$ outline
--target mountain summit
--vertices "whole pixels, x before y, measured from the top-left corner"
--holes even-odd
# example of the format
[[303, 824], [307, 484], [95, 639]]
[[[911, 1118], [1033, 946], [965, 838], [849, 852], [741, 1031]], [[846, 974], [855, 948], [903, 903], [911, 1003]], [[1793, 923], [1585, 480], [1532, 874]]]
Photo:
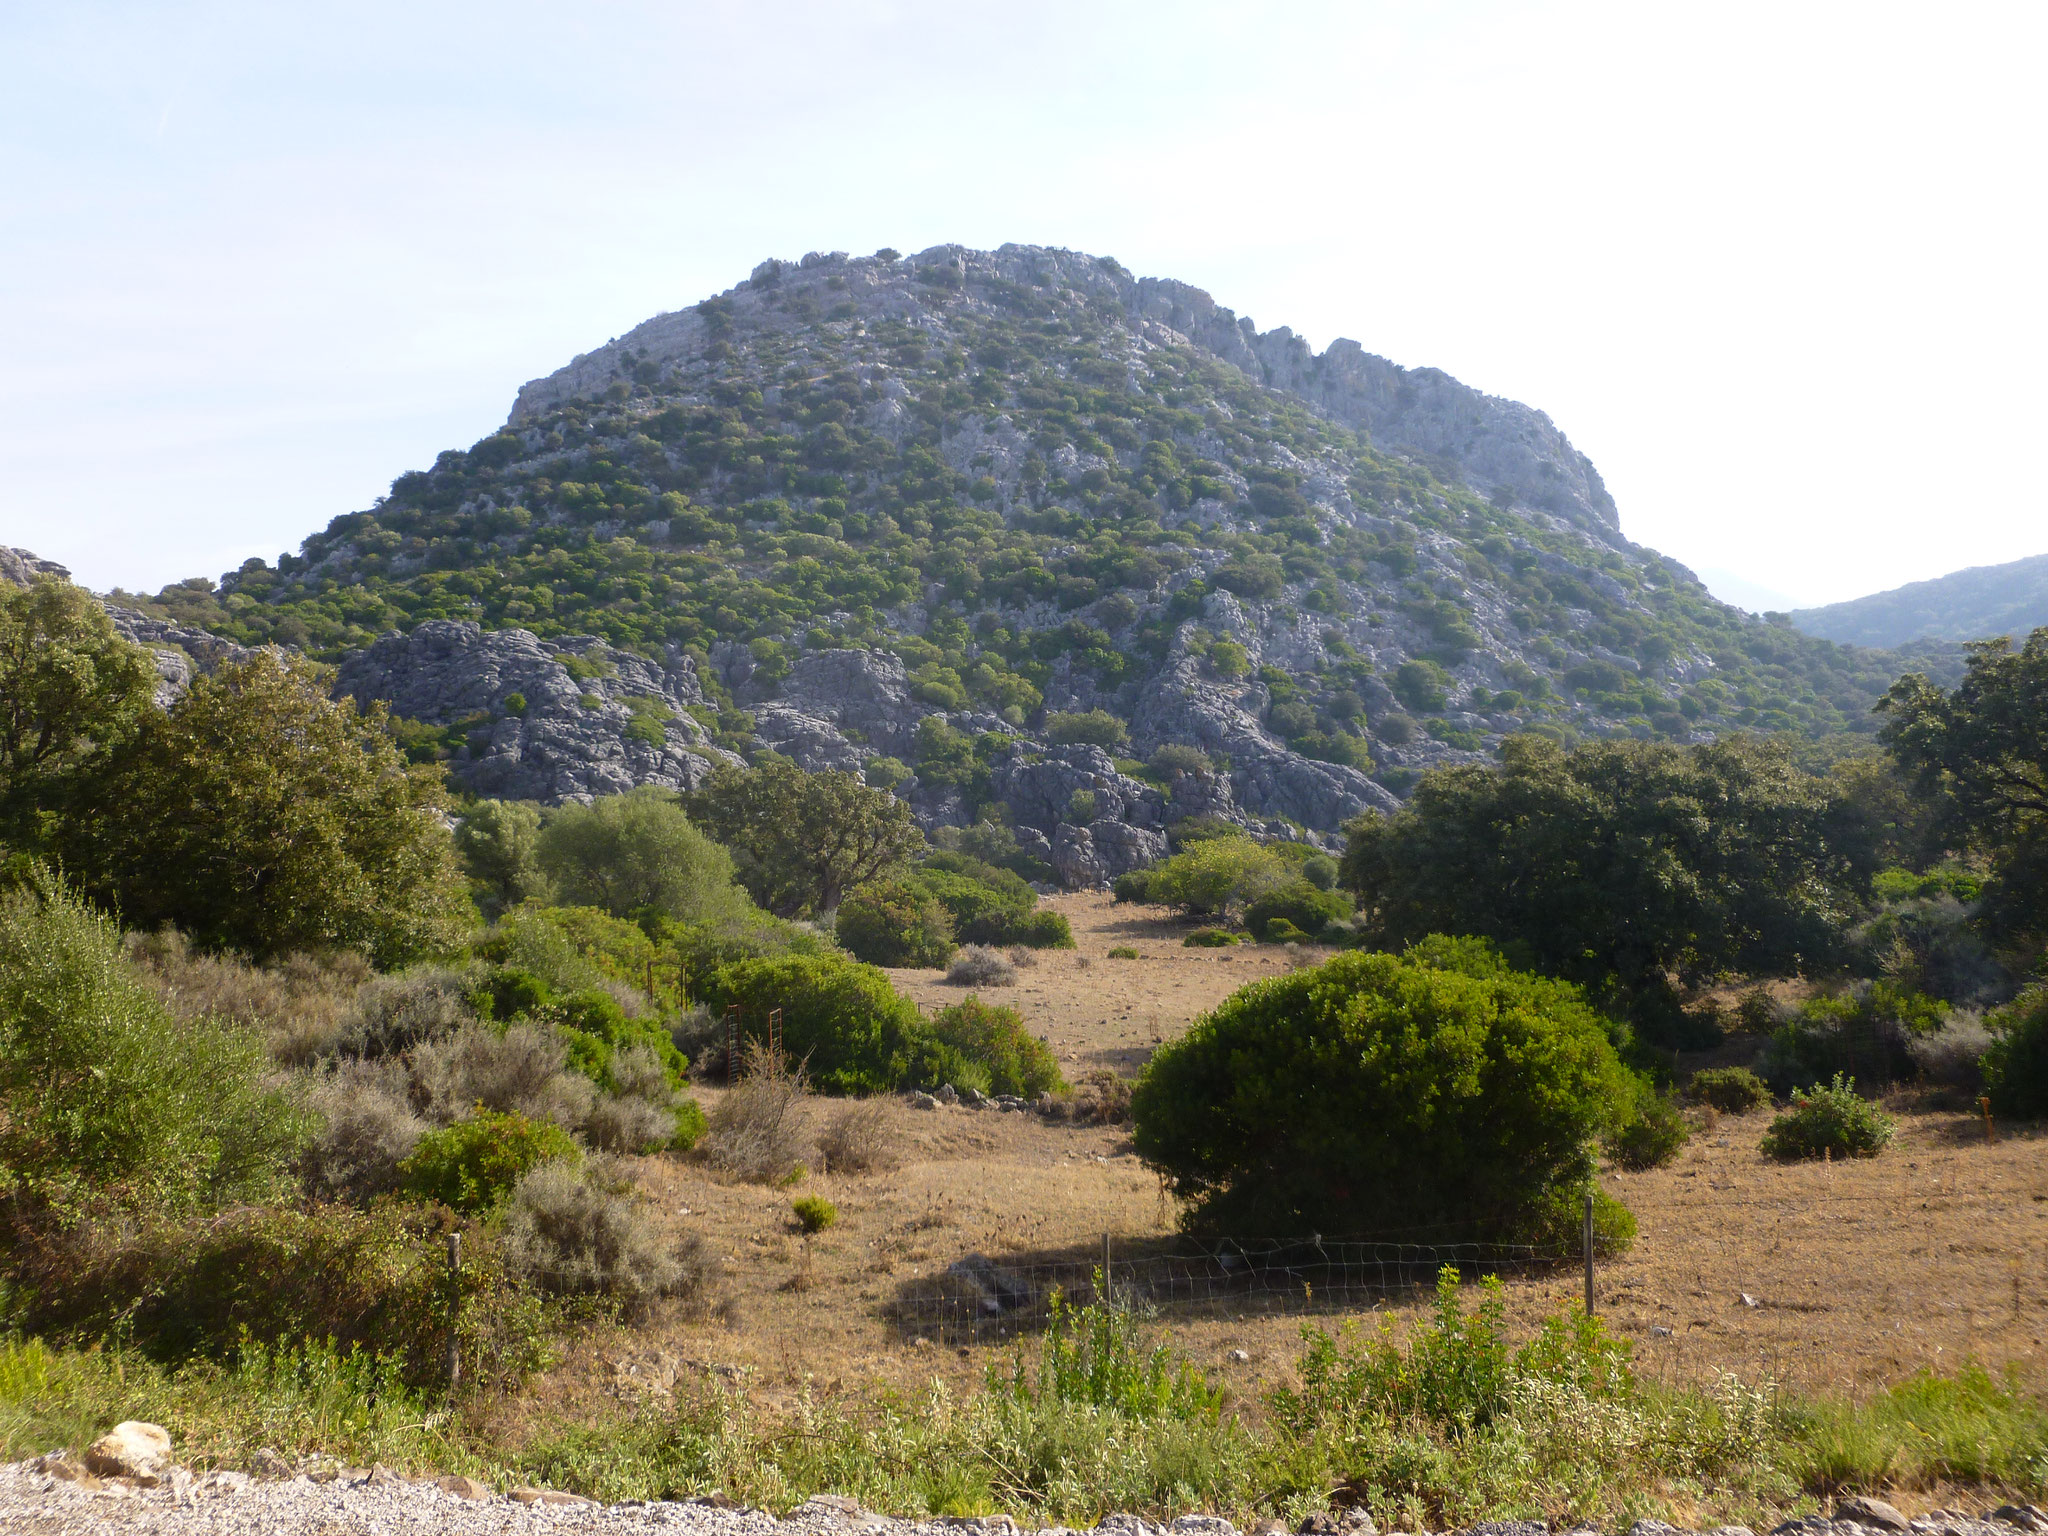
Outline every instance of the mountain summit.
[[247, 643], [283, 640], [340, 661], [342, 686], [417, 722], [415, 743], [477, 792], [555, 799], [647, 782], [692, 784], [721, 756], [771, 750], [894, 785], [931, 825], [997, 815], [1078, 884], [1155, 855], [1172, 822], [1208, 816], [1287, 836], [1328, 835], [1361, 810], [1389, 807], [1426, 766], [1484, 756], [1510, 731], [1698, 737], [1720, 729], [1867, 730], [1869, 705], [1901, 667], [1897, 656], [1843, 649], [1717, 603], [1684, 567], [1628, 542], [1598, 473], [1541, 412], [1337, 342], [1319, 355], [1285, 328], [1264, 332], [1184, 283], [1135, 278], [1111, 259], [1020, 245], [985, 253], [945, 245], [919, 253], [764, 262], [734, 290], [653, 320], [522, 389], [504, 429], [394, 481], [389, 497], [308, 539], [299, 554], [167, 590], [141, 606]]
[[1062, 294], [1079, 300], [1098, 322], [1112, 315], [1129, 363], [1140, 364], [1152, 350], [1190, 346], [1264, 386], [1294, 396], [1384, 446], [1456, 467], [1458, 476], [1479, 491], [1559, 513], [1598, 536], [1619, 539], [1618, 511], [1594, 467], [1541, 412], [1520, 403], [1487, 396], [1434, 369], [1407, 370], [1340, 338], [1319, 356], [1286, 326], [1264, 333], [1201, 290], [1173, 280], [1134, 278], [1114, 260], [1034, 247], [1006, 246], [992, 253], [947, 246], [923, 252], [907, 263], [849, 260], [842, 253], [814, 254], [797, 265], [764, 261], [745, 286], [704, 305], [658, 317], [520, 391], [510, 422], [516, 427], [571, 399], [595, 397], [621, 378], [639, 378], [652, 367], [660, 378], [687, 379], [737, 323], [754, 336], [802, 331], [818, 318], [817, 307], [852, 311], [841, 320], [925, 327], [949, 309], [933, 296], [951, 291], [1026, 315], [1036, 305], [1056, 312]]

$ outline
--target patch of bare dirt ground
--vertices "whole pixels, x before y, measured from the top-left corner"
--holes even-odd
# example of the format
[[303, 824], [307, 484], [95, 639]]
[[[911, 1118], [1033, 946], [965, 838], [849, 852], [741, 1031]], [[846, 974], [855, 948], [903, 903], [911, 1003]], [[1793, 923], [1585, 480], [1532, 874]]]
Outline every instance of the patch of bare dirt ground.
[[[1597, 1306], [1652, 1378], [1700, 1382], [1723, 1370], [1808, 1391], [1857, 1390], [1973, 1360], [2048, 1386], [2048, 1138], [2039, 1127], [2003, 1127], [1992, 1145], [1980, 1120], [1898, 1094], [1899, 1137], [1877, 1160], [1778, 1166], [1758, 1151], [1770, 1111], [1717, 1119], [1664, 1170], [1602, 1174], [1607, 1188], [1635, 1212], [1641, 1229], [1632, 1251], [1598, 1268]], [[1120, 1258], [1165, 1246], [1176, 1214], [1120, 1129], [952, 1107], [921, 1111], [890, 1098], [877, 1129], [896, 1144], [894, 1167], [859, 1173], [817, 1169], [791, 1189], [739, 1182], [692, 1158], [648, 1159], [640, 1174], [658, 1208], [724, 1256], [730, 1304], [722, 1321], [663, 1320], [591, 1337], [541, 1390], [543, 1404], [658, 1394], [695, 1375], [747, 1373], [764, 1399], [877, 1385], [915, 1392], [936, 1376], [969, 1387], [1011, 1343], [958, 1347], [904, 1330], [893, 1312], [900, 1298], [968, 1253], [1005, 1263], [1090, 1262], [1107, 1234]], [[1072, 922], [1079, 950], [1042, 953], [1014, 987], [988, 990], [1052, 1043], [1071, 1082], [1103, 1066], [1127, 1074], [1240, 985], [1282, 972], [1300, 958], [1277, 948], [1183, 949], [1187, 922], [1090, 894], [1053, 900]], [[1272, 1315], [1225, 1306], [1194, 1315], [1161, 1314], [1181, 1344], [1246, 1396], [1289, 1374], [1305, 1319], [1297, 1306]], [[1510, 1317], [1518, 1334], [1581, 1294], [1582, 1275], [1568, 1268], [1507, 1280]], [[823, 1194], [839, 1207], [839, 1223], [812, 1241], [807, 1280], [789, 1200], [797, 1193]], [[965, 994], [930, 972], [896, 972], [897, 985], [924, 1004], [943, 1005]], [[1414, 1293], [1374, 1308], [1403, 1328], [1425, 1301]], [[1139, 950], [1138, 960], [1105, 958], [1119, 944]]]

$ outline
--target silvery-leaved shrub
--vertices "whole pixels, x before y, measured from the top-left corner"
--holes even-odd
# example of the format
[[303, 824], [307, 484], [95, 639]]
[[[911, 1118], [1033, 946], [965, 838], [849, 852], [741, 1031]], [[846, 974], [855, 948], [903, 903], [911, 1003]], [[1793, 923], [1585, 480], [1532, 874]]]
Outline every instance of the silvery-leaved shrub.
[[548, 1295], [602, 1297], [617, 1302], [628, 1316], [641, 1314], [659, 1297], [701, 1300], [717, 1269], [716, 1261], [695, 1234], [673, 1239], [662, 1232], [649, 1209], [633, 1194], [630, 1183], [613, 1178], [599, 1159], [582, 1169], [561, 1161], [546, 1164], [525, 1175], [512, 1192], [504, 1217], [502, 1243], [508, 1271]]

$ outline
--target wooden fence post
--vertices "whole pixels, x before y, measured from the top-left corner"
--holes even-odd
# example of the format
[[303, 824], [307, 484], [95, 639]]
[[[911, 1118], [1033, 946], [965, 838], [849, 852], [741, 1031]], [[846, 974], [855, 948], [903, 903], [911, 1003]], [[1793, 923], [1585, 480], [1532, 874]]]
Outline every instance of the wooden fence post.
[[1595, 1314], [1595, 1289], [1594, 1226], [1595, 1198], [1591, 1191], [1585, 1195], [1583, 1245], [1585, 1301], [1585, 1310], [1589, 1318]]
[[452, 1394], [460, 1383], [460, 1344], [459, 1331], [461, 1300], [460, 1276], [461, 1260], [461, 1232], [452, 1229], [446, 1235], [449, 1272], [450, 1300], [445, 1363], [449, 1389]]

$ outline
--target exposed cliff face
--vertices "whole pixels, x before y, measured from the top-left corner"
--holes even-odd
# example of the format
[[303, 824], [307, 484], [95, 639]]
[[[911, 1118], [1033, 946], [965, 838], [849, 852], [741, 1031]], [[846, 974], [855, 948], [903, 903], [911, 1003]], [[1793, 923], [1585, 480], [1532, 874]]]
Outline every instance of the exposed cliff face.
[[1185, 336], [1268, 387], [1302, 398], [1345, 424], [1369, 433], [1376, 444], [1453, 464], [1475, 489], [1563, 515], [1597, 537], [1620, 543], [1619, 512], [1593, 465], [1542, 412], [1520, 403], [1486, 395], [1435, 369], [1409, 369], [1367, 352], [1356, 341], [1339, 337], [1319, 356], [1285, 325], [1263, 333], [1200, 290], [1171, 280], [1147, 279], [1136, 282], [1133, 309]]
[[401, 717], [455, 730], [447, 768], [459, 784], [479, 795], [553, 803], [620, 792], [646, 783], [684, 790], [694, 788], [726, 754], [711, 745], [704, 728], [688, 711], [705, 701], [688, 658], [661, 665], [587, 637], [547, 642], [522, 629], [484, 633], [473, 623], [435, 621], [404, 635], [390, 635], [341, 663], [334, 689], [364, 704], [381, 700]]
[[44, 576], [68, 581], [70, 575], [68, 568], [36, 556], [29, 551], [0, 545], [0, 582], [23, 587]]

